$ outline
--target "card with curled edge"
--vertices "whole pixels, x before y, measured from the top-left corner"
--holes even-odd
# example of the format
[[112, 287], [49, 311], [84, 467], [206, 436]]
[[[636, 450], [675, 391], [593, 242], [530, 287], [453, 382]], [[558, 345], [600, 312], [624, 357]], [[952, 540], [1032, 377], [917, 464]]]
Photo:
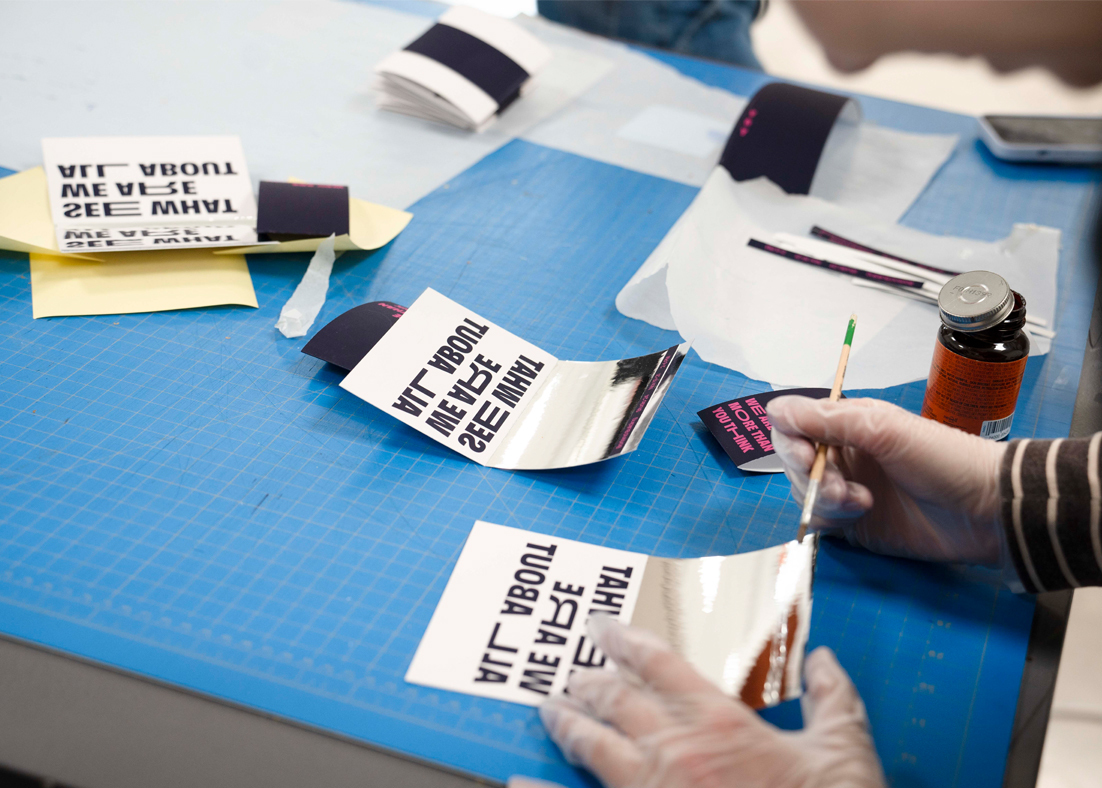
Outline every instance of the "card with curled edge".
[[639, 444], [688, 350], [686, 343], [640, 357], [601, 362], [565, 362], [428, 288], [367, 352], [340, 384], [343, 388], [427, 436], [482, 465], [506, 469], [545, 469], [571, 467], [605, 460], [633, 451]]
[[614, 669], [586, 633], [586, 621], [592, 613], [612, 616], [658, 635], [726, 693], [758, 709], [800, 696], [802, 666], [809, 630], [817, 536], [739, 555], [681, 559], [664, 558], [476, 521], [405, 676], [407, 682], [533, 706], [564, 690], [569, 674], [577, 670]]
[[[725, 145], [719, 163], [736, 182], [766, 176], [789, 194], [809, 194], [820, 160], [832, 136], [855, 131], [861, 116], [860, 106], [848, 97], [779, 82], [764, 85], [747, 103]], [[836, 139], [835, 144], [846, 145], [843, 141]]]

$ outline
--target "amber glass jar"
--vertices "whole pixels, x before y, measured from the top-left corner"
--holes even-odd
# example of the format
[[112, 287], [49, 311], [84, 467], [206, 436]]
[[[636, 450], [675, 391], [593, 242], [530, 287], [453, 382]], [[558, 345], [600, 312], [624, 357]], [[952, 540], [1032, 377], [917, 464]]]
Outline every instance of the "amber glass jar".
[[991, 272], [973, 271], [955, 277], [945, 284], [938, 298], [942, 324], [939, 330], [922, 410], [923, 416], [983, 437], [1000, 440], [1009, 434], [1030, 346], [1025, 330], [1026, 300], [1011, 289], [1003, 278]]

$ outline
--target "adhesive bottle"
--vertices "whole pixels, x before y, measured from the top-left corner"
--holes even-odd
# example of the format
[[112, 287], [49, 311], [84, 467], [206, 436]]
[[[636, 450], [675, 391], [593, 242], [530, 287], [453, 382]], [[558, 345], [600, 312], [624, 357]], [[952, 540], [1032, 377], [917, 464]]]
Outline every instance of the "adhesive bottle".
[[1026, 304], [1023, 297], [1012, 290], [1002, 276], [986, 271], [973, 271], [958, 275], [947, 282], [940, 291], [938, 302], [942, 322], [934, 352], [921, 416], [998, 441], [1008, 436], [1029, 352], [1029, 338], [1025, 332]]

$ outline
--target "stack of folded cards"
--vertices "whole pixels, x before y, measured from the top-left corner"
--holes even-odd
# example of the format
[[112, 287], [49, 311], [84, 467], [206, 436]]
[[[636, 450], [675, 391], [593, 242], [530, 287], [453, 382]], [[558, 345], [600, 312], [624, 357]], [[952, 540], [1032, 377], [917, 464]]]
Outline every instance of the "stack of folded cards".
[[377, 67], [380, 108], [476, 131], [484, 129], [532, 84], [532, 79], [551, 59], [551, 50], [529, 33], [511, 21], [465, 7], [453, 7], [442, 15], [436, 24], [404, 49], [388, 56]]

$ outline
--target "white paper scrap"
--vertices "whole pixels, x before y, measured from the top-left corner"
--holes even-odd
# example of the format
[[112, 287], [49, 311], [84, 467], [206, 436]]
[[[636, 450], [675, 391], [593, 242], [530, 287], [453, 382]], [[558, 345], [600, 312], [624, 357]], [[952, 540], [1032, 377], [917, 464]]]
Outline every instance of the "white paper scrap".
[[646, 108], [616, 132], [618, 137], [675, 152], [701, 158], [713, 156], [731, 133], [732, 123], [728, 120], [664, 105], [653, 105]]
[[283, 306], [275, 327], [287, 338], [303, 337], [309, 330], [325, 302], [331, 273], [334, 261], [339, 254], [334, 252], [335, 234], [320, 243], [309, 264], [307, 269], [292, 295]]
[[825, 146], [810, 189], [811, 196], [864, 212], [879, 219], [895, 222], [902, 217], [953, 153], [959, 140], [957, 135], [908, 133], [862, 121], [842, 135], [831, 134]]

